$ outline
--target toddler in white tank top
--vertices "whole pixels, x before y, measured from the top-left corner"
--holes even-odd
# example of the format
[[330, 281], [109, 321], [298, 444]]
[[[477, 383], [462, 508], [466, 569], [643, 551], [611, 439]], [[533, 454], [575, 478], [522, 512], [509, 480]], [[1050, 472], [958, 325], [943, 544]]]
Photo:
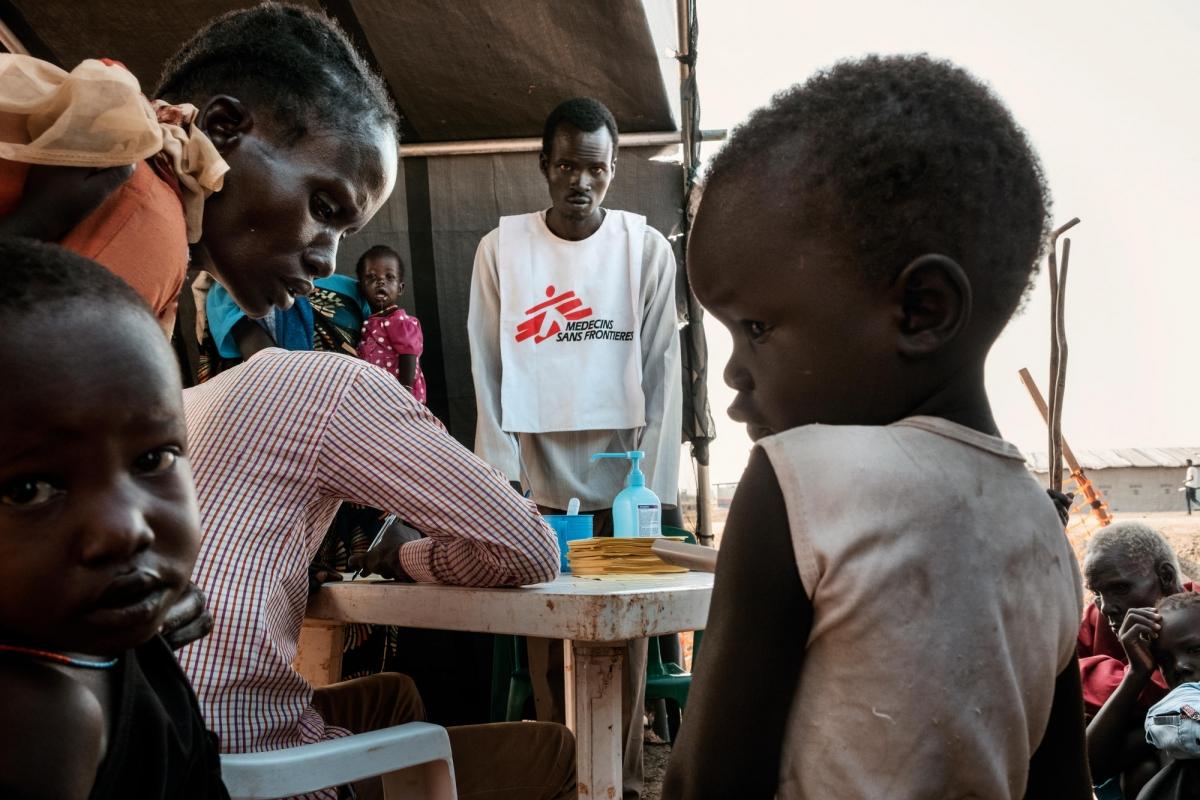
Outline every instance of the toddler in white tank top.
[[733, 335], [733, 351], [723, 377], [738, 396], [730, 410], [758, 443], [737, 491], [725, 529], [706, 637], [664, 790], [664, 798], [803, 798], [811, 800], [1090, 798], [1079, 679], [1074, 650], [1082, 594], [1077, 566], [1052, 503], [1031, 477], [1020, 454], [997, 431], [982, 378], [987, 352], [1021, 299], [1047, 230], [1048, 194], [1035, 153], [1006, 108], [981, 82], [949, 63], [918, 57], [866, 57], [819, 73], [752, 115], [712, 161], [688, 248], [688, 272], [696, 296]]

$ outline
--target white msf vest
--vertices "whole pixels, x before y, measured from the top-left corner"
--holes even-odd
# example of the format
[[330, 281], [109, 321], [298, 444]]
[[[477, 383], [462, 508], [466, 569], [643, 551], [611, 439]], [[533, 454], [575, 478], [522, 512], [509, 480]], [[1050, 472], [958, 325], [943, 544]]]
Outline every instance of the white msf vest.
[[629, 429], [645, 426], [645, 401], [642, 389], [640, 285], [646, 218], [622, 211], [607, 210], [600, 228], [587, 239], [572, 242], [555, 236], [546, 225], [543, 212], [502, 217], [499, 224], [498, 271], [500, 303], [501, 427], [508, 432], [540, 433], [558, 431]]

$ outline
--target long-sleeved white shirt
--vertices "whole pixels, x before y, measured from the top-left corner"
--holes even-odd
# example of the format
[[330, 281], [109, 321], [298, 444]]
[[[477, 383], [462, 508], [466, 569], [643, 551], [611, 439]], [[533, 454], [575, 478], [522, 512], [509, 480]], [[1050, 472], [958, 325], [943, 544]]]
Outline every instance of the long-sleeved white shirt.
[[645, 400], [645, 427], [621, 430], [588, 430], [545, 433], [508, 433], [501, 428], [500, 300], [498, 274], [498, 228], [482, 238], [475, 259], [471, 287], [468, 330], [477, 408], [475, 453], [514, 480], [520, 480], [538, 505], [564, 510], [571, 497], [578, 497], [585, 512], [609, 507], [624, 484], [629, 462], [613, 460], [590, 462], [590, 456], [595, 452], [645, 451], [642, 467], [648, 485], [664, 505], [676, 505], [682, 424], [682, 381], [680, 371], [680, 346], [675, 303], [675, 257], [664, 235], [646, 226], [639, 292], [643, 372], [641, 384]]

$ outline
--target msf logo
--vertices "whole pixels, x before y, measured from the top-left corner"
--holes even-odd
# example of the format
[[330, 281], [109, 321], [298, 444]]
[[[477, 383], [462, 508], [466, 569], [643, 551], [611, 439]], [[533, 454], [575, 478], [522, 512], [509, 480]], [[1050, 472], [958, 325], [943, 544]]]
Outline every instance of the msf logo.
[[515, 340], [521, 342], [532, 338], [535, 344], [550, 338], [564, 329], [566, 322], [581, 320], [591, 316], [594, 311], [589, 307], [585, 308], [572, 289], [557, 295], [555, 287], [551, 285], [544, 290], [549, 299], [525, 311], [526, 319], [517, 326]]

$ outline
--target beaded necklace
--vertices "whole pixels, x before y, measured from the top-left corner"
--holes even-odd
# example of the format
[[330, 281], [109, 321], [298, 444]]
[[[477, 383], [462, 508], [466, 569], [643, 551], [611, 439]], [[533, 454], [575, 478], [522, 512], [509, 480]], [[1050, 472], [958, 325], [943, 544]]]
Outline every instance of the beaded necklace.
[[74, 658], [62, 653], [0, 643], [0, 652], [9, 652], [26, 655], [55, 663], [87, 669], [110, 669], [118, 663], [118, 658], [104, 661], [98, 661]]

